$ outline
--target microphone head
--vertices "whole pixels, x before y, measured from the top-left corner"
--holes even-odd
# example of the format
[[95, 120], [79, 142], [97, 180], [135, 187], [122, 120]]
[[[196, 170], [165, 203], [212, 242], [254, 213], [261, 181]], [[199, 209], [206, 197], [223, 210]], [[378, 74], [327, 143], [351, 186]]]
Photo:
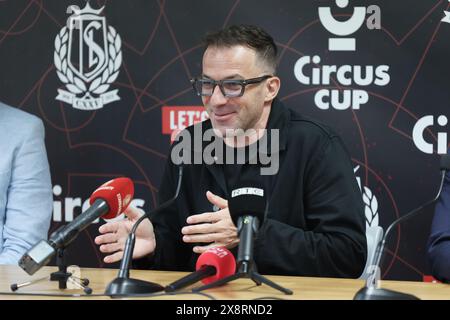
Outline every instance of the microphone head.
[[131, 179], [125, 177], [121, 177], [109, 181], [105, 183], [95, 190], [92, 194], [90, 198], [90, 202], [91, 206], [97, 199], [102, 199], [108, 204], [109, 210], [107, 213], [102, 216], [105, 219], [111, 219], [116, 217], [122, 213], [128, 206], [133, 198], [134, 194], [134, 185]]
[[252, 183], [241, 183], [233, 189], [228, 200], [228, 205], [231, 217], [233, 221], [236, 226], [238, 225], [238, 221], [240, 217], [249, 215], [254, 216], [258, 218], [261, 224], [264, 219], [265, 213], [267, 205], [266, 196], [264, 188], [260, 184]]
[[440, 165], [440, 170], [450, 171], [450, 154], [445, 154], [441, 156]]
[[207, 266], [212, 266], [216, 268], [216, 274], [205, 278], [201, 280], [204, 284], [208, 284], [212, 282], [216, 281], [229, 276], [235, 273], [236, 266], [236, 262], [234, 257], [232, 253], [227, 249], [223, 247], [214, 247], [210, 248], [199, 256], [196, 265], [196, 270], [200, 269]]

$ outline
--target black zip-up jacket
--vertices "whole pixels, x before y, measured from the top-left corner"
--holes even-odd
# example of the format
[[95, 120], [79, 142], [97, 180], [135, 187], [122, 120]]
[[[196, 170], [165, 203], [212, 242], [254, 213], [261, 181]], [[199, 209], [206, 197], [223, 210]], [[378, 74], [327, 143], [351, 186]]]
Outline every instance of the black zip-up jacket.
[[[255, 241], [254, 256], [258, 271], [263, 274], [333, 277], [359, 277], [364, 269], [367, 252], [365, 232], [364, 206], [348, 153], [341, 139], [330, 129], [287, 108], [278, 100], [274, 100], [266, 129], [279, 129], [280, 146], [279, 151], [280, 168], [275, 176], [261, 176], [258, 165], [253, 165], [246, 171], [245, 176], [258, 175], [258, 179], [263, 179], [269, 200], [269, 210]], [[181, 228], [186, 225], [187, 216], [212, 211], [212, 205], [204, 195], [208, 190], [226, 199], [229, 193], [222, 165], [216, 164], [208, 165], [204, 164], [184, 165], [183, 183], [176, 205], [151, 217], [155, 229], [156, 249], [152, 257], [136, 261], [135, 266], [156, 269], [193, 271], [198, 255], [192, 252], [193, 244], [187, 244], [182, 241]], [[169, 156], [159, 193], [160, 204], [174, 196], [178, 178], [178, 167], [172, 162]], [[208, 120], [185, 129], [194, 135], [194, 127], [206, 129], [211, 129], [211, 122]], [[202, 152], [193, 145], [191, 152]], [[278, 152], [269, 148], [269, 152]]]

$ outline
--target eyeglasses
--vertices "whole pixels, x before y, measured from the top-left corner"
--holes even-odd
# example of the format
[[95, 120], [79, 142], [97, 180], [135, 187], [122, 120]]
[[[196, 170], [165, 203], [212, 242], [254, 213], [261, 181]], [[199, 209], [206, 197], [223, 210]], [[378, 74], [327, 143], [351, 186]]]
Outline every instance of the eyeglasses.
[[265, 75], [260, 77], [242, 80], [236, 80], [232, 79], [222, 80], [214, 81], [216, 80], [206, 79], [194, 78], [190, 80], [193, 87], [198, 96], [212, 96], [215, 88], [218, 85], [222, 93], [226, 97], [240, 97], [244, 95], [246, 85], [260, 83], [264, 81], [269, 78], [274, 77], [271, 75]]

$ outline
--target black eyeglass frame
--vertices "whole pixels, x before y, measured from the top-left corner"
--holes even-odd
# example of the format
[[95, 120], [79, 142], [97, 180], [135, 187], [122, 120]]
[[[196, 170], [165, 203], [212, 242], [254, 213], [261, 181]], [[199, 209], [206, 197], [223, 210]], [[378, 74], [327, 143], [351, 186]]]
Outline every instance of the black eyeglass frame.
[[[194, 90], [198, 96], [212, 96], [214, 92], [216, 86], [218, 85], [220, 90], [224, 97], [230, 97], [228, 98], [236, 97], [240, 97], [244, 96], [246, 85], [260, 83], [274, 76], [272, 75], [264, 75], [259, 77], [241, 80], [242, 79], [229, 79], [221, 80], [215, 81], [217, 80], [198, 78], [194, 78], [190, 80]], [[228, 83], [237, 84], [241, 85], [241, 90], [239, 94], [235, 95], [226, 94], [223, 85]], [[204, 94], [198, 90], [196, 84], [203, 81], [207, 82], [213, 85], [213, 87], [210, 94]]]

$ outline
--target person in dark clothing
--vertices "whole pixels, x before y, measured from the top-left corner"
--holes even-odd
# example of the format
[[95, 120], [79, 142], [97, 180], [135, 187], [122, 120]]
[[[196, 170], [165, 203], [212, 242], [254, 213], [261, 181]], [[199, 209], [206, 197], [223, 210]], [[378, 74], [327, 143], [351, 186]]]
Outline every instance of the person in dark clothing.
[[438, 202], [435, 207], [435, 211], [432, 223], [431, 232], [428, 242], [428, 247], [427, 254], [432, 274], [435, 278], [446, 283], [450, 283], [450, 172], [447, 172], [444, 182], [443, 188]]
[[[235, 251], [239, 241], [237, 230], [231, 219], [226, 200], [232, 189], [239, 181], [259, 181], [265, 189], [268, 200], [268, 209], [255, 241], [254, 260], [259, 272], [265, 274], [358, 278], [364, 269], [367, 253], [365, 230], [364, 206], [348, 153], [340, 137], [326, 126], [286, 108], [276, 97], [280, 87], [280, 79], [275, 76], [277, 49], [273, 40], [264, 30], [253, 26], [241, 25], [230, 27], [207, 36], [201, 77], [191, 80], [197, 94], [201, 96], [210, 119], [187, 128], [179, 135], [183, 137], [172, 146], [159, 192], [160, 204], [172, 198], [175, 193], [178, 176], [177, 155], [181, 145], [184, 167], [183, 180], [180, 194], [175, 204], [163, 212], [154, 215], [139, 226], [133, 258], [137, 267], [170, 270], [194, 270], [198, 255], [213, 246], [222, 246]], [[126, 211], [127, 220], [109, 223], [98, 228], [101, 234], [95, 239], [101, 251], [108, 254], [103, 261], [108, 263], [120, 261], [126, 237], [133, 224], [143, 213], [131, 208]], [[205, 156], [209, 140], [219, 141], [223, 152], [216, 148], [212, 154], [215, 161], [186, 164], [190, 160]], [[229, 163], [228, 149], [245, 155], [241, 162]], [[214, 139], [205, 139], [199, 144], [184, 138], [201, 136], [213, 130]], [[223, 160], [220, 154], [226, 154]]]

